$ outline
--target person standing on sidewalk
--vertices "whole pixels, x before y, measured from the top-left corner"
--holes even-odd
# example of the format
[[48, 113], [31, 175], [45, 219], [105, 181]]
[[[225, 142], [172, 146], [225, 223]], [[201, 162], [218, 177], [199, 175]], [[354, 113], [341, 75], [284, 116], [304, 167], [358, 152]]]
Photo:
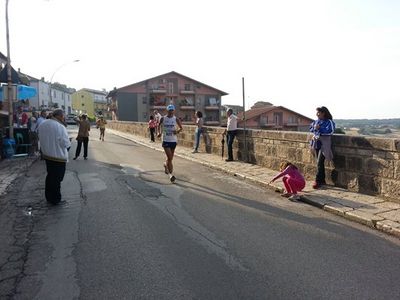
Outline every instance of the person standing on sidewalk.
[[30, 117], [28, 122], [29, 138], [31, 145], [30, 154], [36, 154], [38, 150], [38, 120], [37, 113], [35, 112], [33, 112], [31, 117]]
[[103, 141], [104, 141], [105, 131], [106, 126], [107, 122], [104, 118], [103, 116], [99, 116], [101, 117], [96, 121], [96, 125], [100, 130], [100, 137], [99, 139]]
[[150, 132], [151, 140], [151, 142], [155, 142], [155, 132], [157, 128], [157, 124], [156, 120], [155, 120], [153, 115], [150, 115], [150, 119], [148, 123], [148, 127]]
[[224, 133], [225, 136], [225, 133], [227, 137], [228, 157], [228, 158], [224, 161], [229, 162], [233, 161], [233, 145], [234, 139], [237, 133], [237, 118], [233, 113], [233, 111], [230, 107], [227, 111], [227, 127]]
[[45, 184], [45, 196], [48, 203], [57, 204], [61, 201], [61, 183], [64, 177], [66, 168], [66, 164], [68, 160], [68, 151], [71, 145], [66, 128], [63, 123], [64, 121], [64, 112], [60, 109], [56, 109], [53, 113], [53, 118], [43, 121], [38, 129], [40, 138], [42, 155], [46, 162], [47, 174]]
[[174, 155], [175, 150], [177, 143], [177, 134], [183, 130], [181, 122], [174, 114], [175, 110], [175, 106], [171, 104], [167, 106], [167, 115], [161, 118], [160, 123], [158, 127], [158, 136], [160, 137], [162, 131], [162, 146], [164, 149], [166, 156], [166, 160], [164, 164], [165, 173], [169, 175], [171, 183], [174, 183], [176, 179], [173, 173], [173, 166], [172, 162]]
[[310, 132], [313, 134], [311, 146], [313, 147], [312, 151], [315, 153], [317, 160], [317, 172], [315, 180], [313, 184], [313, 188], [317, 189], [326, 184], [325, 177], [325, 161], [333, 161], [333, 155], [331, 147], [331, 137], [335, 130], [335, 124], [333, 121], [332, 115], [326, 107], [323, 106], [316, 109], [317, 113], [317, 120], [313, 121], [310, 127]]
[[87, 160], [88, 152], [89, 133], [90, 129], [90, 123], [87, 119], [87, 115], [83, 114], [80, 118], [81, 119], [76, 119], [77, 122], [79, 126], [78, 135], [76, 139], [77, 141], [77, 146], [75, 156], [73, 159], [76, 160], [80, 155], [82, 144], [83, 142], [84, 150], [84, 159]]
[[195, 133], [195, 145], [194, 149], [192, 153], [198, 153], [198, 151], [200, 140], [201, 135], [203, 131], [203, 117], [202, 112], [198, 111], [196, 111], [195, 115], [196, 121], [195, 123], [197, 126]]
[[157, 126], [156, 124], [157, 128], [156, 126], [157, 133], [156, 131], [157, 136], [162, 132], [158, 132], [158, 127], [159, 129], [160, 122], [162, 118], [162, 115], [157, 111], [159, 110], [154, 110], [154, 118], [156, 122]]

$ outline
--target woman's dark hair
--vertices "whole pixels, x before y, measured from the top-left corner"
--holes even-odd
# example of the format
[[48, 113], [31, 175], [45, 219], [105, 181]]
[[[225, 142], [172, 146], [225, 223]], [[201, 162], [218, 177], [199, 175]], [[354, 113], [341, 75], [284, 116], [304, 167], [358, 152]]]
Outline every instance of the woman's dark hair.
[[290, 162], [288, 161], [283, 161], [280, 165], [280, 171], [282, 171], [286, 169], [287, 167], [291, 166], [295, 168], [295, 169], [299, 169], [297, 167]]
[[150, 115], [150, 120], [153, 120], [154, 119], [153, 115]]
[[197, 111], [196, 114], [196, 115], [198, 118], [202, 118], [203, 116], [203, 115], [201, 111]]
[[332, 120], [333, 118], [327, 107], [323, 106], [321, 107], [317, 107], [316, 111], [317, 110], [319, 112], [324, 114], [325, 119], [327, 119]]

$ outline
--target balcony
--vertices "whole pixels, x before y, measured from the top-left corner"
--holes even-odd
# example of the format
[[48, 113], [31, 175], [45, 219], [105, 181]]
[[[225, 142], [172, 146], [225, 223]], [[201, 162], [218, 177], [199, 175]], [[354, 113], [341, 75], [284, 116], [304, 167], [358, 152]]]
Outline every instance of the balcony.
[[166, 106], [164, 105], [150, 105], [150, 108], [153, 109], [165, 110], [166, 108]]
[[299, 126], [299, 123], [295, 122], [297, 123], [293, 122], [288, 122], [283, 125], [290, 127], [295, 127]]
[[192, 90], [182, 90], [181, 89], [180, 94], [187, 95], [193, 95], [196, 93]]
[[154, 88], [156, 89], [152, 89], [148, 90], [151, 92], [149, 93], [156, 94], [166, 94], [167, 92], [167, 90], [162, 88]]
[[218, 106], [205, 106], [205, 108], [203, 109], [208, 110], [220, 110], [220, 107]]
[[181, 111], [182, 110], [195, 110], [195, 106], [193, 106], [183, 105], [179, 107]]

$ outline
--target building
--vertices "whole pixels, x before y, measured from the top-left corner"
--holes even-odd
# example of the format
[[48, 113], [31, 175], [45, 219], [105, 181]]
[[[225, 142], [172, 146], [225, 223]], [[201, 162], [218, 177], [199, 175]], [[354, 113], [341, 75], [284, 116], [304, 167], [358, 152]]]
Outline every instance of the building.
[[107, 91], [102, 91], [91, 89], [85, 88], [75, 92], [72, 96], [72, 105], [74, 113], [78, 114], [85, 113], [90, 117], [94, 117], [99, 115], [103, 115], [107, 119], [111, 119], [111, 111], [109, 111], [109, 106], [107, 102]]
[[[246, 122], [246, 128], [275, 130], [294, 131], [308, 131], [310, 125], [313, 120], [289, 109], [282, 106], [275, 106], [267, 102], [257, 102], [251, 109], [245, 112]], [[238, 127], [244, 127], [243, 112], [238, 114]]]
[[[72, 95], [75, 89], [70, 88], [63, 84], [55, 82], [51, 84], [45, 81], [44, 77], [38, 79], [32, 76], [22, 73], [18, 68], [18, 74], [21, 79], [25, 84], [30, 86], [36, 89], [36, 95], [28, 100], [28, 104], [31, 110], [35, 110], [48, 109], [61, 108], [69, 115], [72, 111]], [[51, 97], [50, 94], [50, 89], [51, 91]]]
[[5, 67], [7, 63], [7, 56], [6, 56], [0, 52], [0, 72], [4, 67], [5, 69]]
[[198, 110], [203, 113], [204, 120], [206, 125], [220, 125], [221, 96], [227, 95], [227, 93], [173, 71], [171, 72], [113, 90], [107, 96], [110, 100], [110, 110], [112, 111], [114, 120], [147, 122], [149, 117], [156, 109], [162, 114], [166, 113], [166, 106], [169, 104], [174, 104], [176, 108], [176, 115], [182, 120], [184, 124], [194, 124], [194, 113]]
[[221, 125], [226, 125], [227, 121], [227, 111], [228, 109], [232, 109], [233, 110], [233, 114], [237, 115], [242, 112], [244, 111], [243, 106], [238, 105], [234, 105], [226, 104], [227, 105], [222, 105], [221, 110], [220, 119], [221, 117]]

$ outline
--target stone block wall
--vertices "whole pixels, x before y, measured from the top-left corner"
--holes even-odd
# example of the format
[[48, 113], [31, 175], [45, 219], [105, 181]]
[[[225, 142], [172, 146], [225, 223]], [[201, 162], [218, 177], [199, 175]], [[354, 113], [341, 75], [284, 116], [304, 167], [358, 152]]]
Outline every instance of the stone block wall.
[[[358, 136], [334, 135], [332, 140], [334, 156], [334, 162], [327, 165], [326, 171], [328, 183], [357, 192], [384, 197], [400, 202], [400, 139], [378, 138]], [[245, 137], [244, 130], [239, 130], [234, 146], [234, 155], [236, 159], [278, 170], [281, 162], [287, 159], [298, 166], [308, 180], [313, 180], [316, 173], [316, 162], [309, 150], [309, 134], [300, 132], [269, 131], [263, 130], [246, 130], [247, 154], [245, 150]], [[205, 132], [200, 143], [200, 151], [221, 155], [222, 148], [221, 141], [224, 128], [216, 127], [205, 127]], [[120, 131], [142, 136], [150, 136], [146, 123], [126, 122], [109, 122], [109, 127]], [[184, 131], [179, 134], [179, 145], [187, 147], [193, 147], [195, 126], [184, 126]], [[225, 156], [227, 151], [225, 146]]]

